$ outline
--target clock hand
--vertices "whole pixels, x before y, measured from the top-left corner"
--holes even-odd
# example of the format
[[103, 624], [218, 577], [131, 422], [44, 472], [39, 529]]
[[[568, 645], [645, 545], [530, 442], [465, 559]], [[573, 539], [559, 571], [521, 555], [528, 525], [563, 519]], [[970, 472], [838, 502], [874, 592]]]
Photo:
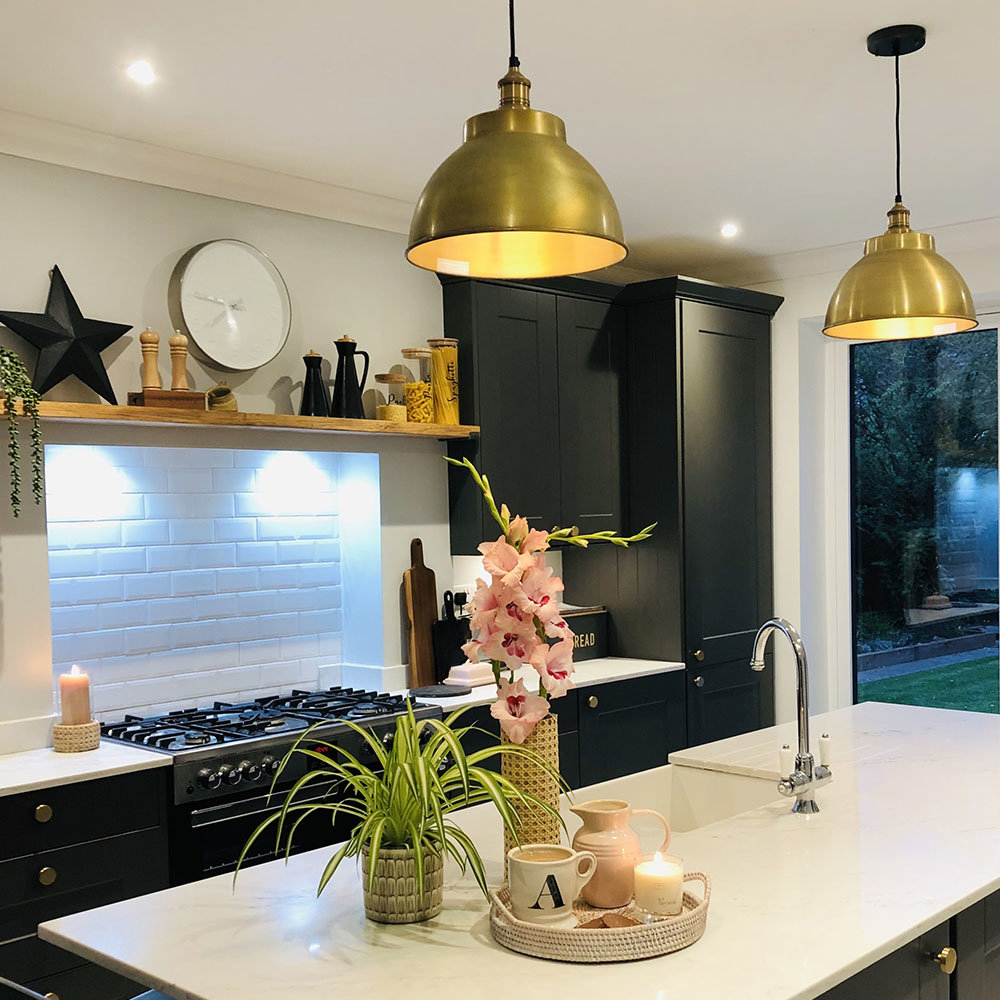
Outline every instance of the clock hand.
[[209, 295], [199, 292], [192, 292], [193, 297], [206, 301], [209, 301], [217, 303], [221, 305], [226, 305], [225, 300], [221, 298]]
[[228, 308], [226, 308], [215, 317], [209, 324], [210, 327], [214, 327], [223, 317], [229, 315]]

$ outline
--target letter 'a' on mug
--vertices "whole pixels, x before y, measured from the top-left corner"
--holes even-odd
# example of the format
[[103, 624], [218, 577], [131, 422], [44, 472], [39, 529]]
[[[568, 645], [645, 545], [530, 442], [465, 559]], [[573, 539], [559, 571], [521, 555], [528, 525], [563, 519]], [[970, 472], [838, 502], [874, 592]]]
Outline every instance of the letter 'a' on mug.
[[588, 851], [579, 851], [556, 845], [541, 845], [535, 844], [512, 848], [508, 853], [509, 883], [512, 909], [516, 918], [529, 922], [550, 924], [573, 921], [573, 904], [583, 887], [593, 875], [597, 865], [596, 855]]

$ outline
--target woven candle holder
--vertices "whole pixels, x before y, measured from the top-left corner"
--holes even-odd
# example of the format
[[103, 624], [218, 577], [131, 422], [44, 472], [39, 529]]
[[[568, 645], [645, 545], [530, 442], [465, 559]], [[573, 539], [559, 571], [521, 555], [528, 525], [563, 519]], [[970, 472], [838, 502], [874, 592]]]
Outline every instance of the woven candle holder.
[[100, 741], [100, 723], [95, 719], [87, 723], [74, 725], [56, 724], [53, 728], [53, 747], [56, 752], [65, 753], [73, 753], [93, 750], [98, 748]]

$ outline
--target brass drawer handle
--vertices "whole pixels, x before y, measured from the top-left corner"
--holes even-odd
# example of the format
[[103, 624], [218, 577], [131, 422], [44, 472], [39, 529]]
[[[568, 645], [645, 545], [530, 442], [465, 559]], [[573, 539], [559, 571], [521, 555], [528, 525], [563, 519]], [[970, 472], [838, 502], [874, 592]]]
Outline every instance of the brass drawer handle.
[[705, 655], [703, 649], [698, 649], [693, 654], [695, 659], [700, 662], [704, 660]]
[[951, 975], [956, 969], [958, 960], [957, 951], [951, 947], [944, 947], [937, 955], [933, 957], [934, 962], [938, 964], [942, 972], [947, 975]]
[[53, 813], [52, 807], [44, 803], [36, 806], [34, 813], [35, 820], [40, 823], [45, 823], [52, 819]]
[[599, 703], [597, 696], [591, 695], [588, 699], [588, 706], [592, 709], [597, 708]]
[[55, 883], [57, 876], [56, 870], [52, 867], [46, 866], [41, 869], [38, 874], [38, 882], [43, 886], [50, 886]]

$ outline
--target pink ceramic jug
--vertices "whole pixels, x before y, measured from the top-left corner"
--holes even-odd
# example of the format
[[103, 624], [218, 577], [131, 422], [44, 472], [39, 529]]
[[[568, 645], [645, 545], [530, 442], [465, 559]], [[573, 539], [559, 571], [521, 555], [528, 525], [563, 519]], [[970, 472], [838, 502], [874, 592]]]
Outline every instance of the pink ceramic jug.
[[582, 896], [592, 906], [609, 908], [627, 905], [631, 901], [634, 891], [634, 867], [641, 853], [639, 837], [629, 825], [631, 818], [638, 815], [652, 815], [664, 825], [665, 837], [660, 852], [666, 852], [671, 837], [667, 821], [660, 813], [647, 809], [632, 809], [625, 800], [599, 799], [572, 806], [571, 811], [583, 820], [583, 825], [574, 835], [572, 845], [575, 850], [591, 851], [597, 857], [597, 867], [593, 876], [583, 889]]

